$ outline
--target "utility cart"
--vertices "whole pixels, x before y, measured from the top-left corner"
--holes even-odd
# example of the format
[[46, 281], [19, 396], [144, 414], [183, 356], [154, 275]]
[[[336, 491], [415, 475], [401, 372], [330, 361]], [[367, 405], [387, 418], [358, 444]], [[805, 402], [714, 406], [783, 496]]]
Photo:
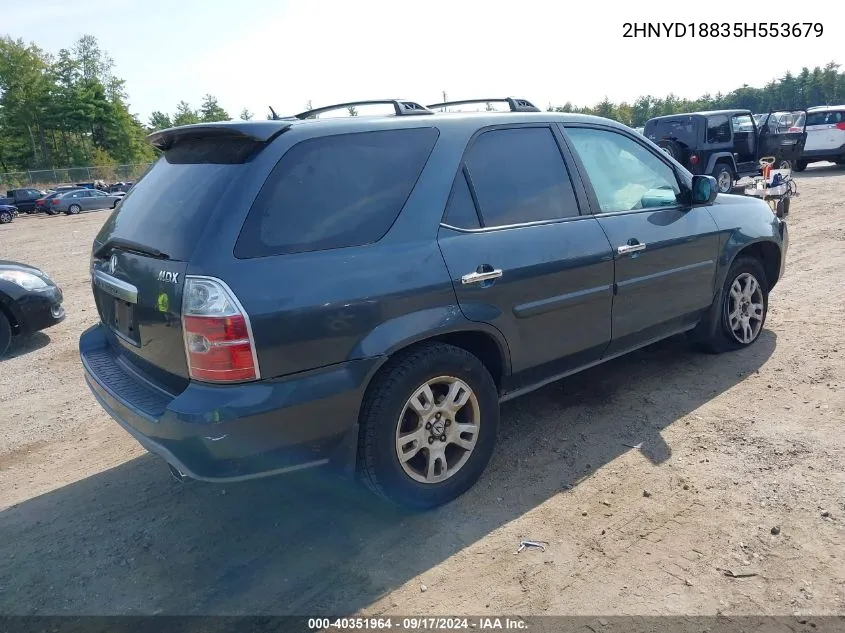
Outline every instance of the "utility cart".
[[741, 183], [744, 187], [743, 191], [744, 195], [757, 197], [767, 202], [775, 215], [781, 219], [789, 213], [790, 199], [798, 195], [797, 183], [793, 180], [791, 169], [772, 169], [772, 165], [775, 161], [774, 157], [767, 157], [760, 160], [762, 175], [743, 179]]

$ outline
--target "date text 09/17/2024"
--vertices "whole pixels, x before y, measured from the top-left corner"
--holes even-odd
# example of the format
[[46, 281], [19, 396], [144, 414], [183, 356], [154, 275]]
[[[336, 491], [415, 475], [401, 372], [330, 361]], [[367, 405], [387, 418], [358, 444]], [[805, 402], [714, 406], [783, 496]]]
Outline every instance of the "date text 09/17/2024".
[[716, 22], [709, 23], [655, 22], [632, 23], [623, 23], [623, 38], [683, 38], [687, 37], [710, 38], [798, 38], [821, 37], [824, 32], [823, 24], [816, 22]]
[[463, 617], [406, 617], [400, 618], [388, 617], [370, 617], [308, 618], [308, 631], [361, 630], [424, 631], [462, 630], [482, 631], [515, 630], [524, 630], [528, 629], [528, 623], [522, 617], [498, 617], [494, 616], [473, 618]]

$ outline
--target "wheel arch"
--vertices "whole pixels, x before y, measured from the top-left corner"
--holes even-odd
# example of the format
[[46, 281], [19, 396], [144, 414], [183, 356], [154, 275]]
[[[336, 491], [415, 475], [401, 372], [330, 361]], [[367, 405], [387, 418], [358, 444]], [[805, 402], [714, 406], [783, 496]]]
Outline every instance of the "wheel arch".
[[[470, 321], [464, 317], [457, 305], [405, 315], [382, 324], [356, 347], [356, 353], [364, 357], [378, 355], [381, 359], [371, 372], [367, 380], [367, 388], [387, 363], [398, 355], [404, 354], [421, 345], [434, 342], [448, 344], [465, 350], [477, 357], [490, 373], [497, 387], [501, 388], [503, 379], [511, 373], [510, 351], [504, 335], [495, 327], [486, 323]], [[431, 326], [423, 329], [415, 327], [422, 319]]]
[[769, 291], [774, 288], [779, 280], [781, 265], [782, 251], [779, 245], [773, 241], [769, 240], [759, 240], [743, 246], [736, 251], [730, 259], [724, 269], [724, 275], [721, 281], [724, 283], [724, 277], [736, 261], [741, 257], [752, 257], [758, 260], [761, 264], [766, 275], [767, 286]]
[[729, 152], [716, 152], [711, 154], [708, 160], [704, 173], [709, 175], [713, 170], [718, 162], [723, 162], [727, 163], [735, 175], [736, 173], [736, 164], [733, 155]]

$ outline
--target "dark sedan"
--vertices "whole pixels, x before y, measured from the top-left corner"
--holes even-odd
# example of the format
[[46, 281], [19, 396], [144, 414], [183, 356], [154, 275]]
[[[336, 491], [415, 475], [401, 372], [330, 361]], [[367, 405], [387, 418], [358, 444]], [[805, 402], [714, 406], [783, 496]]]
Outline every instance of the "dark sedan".
[[12, 222], [18, 211], [16, 207], [12, 205], [0, 205], [0, 224], [6, 224]]
[[62, 321], [65, 317], [65, 312], [62, 306], [63, 295], [61, 290], [50, 277], [37, 268], [26, 264], [10, 261], [0, 260], [0, 358], [6, 353], [14, 336], [30, 334], [50, 327]]

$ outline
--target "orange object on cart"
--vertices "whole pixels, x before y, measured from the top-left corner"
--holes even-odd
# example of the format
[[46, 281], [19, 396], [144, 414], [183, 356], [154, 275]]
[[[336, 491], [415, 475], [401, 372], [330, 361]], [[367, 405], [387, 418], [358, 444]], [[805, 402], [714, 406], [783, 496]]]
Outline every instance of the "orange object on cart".
[[767, 163], [762, 166], [762, 175], [765, 180], [768, 181], [770, 177], [772, 169], [772, 164], [768, 163]]

